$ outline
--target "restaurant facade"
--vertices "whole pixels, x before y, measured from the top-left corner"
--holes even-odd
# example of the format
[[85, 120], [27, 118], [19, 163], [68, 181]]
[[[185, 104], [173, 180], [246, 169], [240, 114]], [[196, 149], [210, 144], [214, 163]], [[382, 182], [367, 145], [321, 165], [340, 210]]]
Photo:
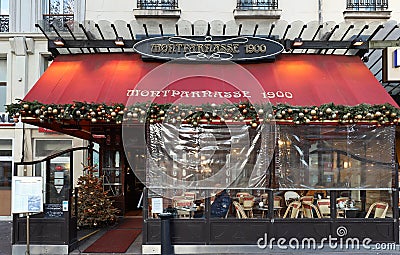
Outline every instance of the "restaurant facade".
[[[143, 190], [143, 254], [158, 251], [162, 239], [159, 213], [172, 213], [170, 237], [176, 252], [203, 249], [239, 250], [249, 246], [258, 249], [281, 238], [303, 240], [312, 238], [318, 246], [329, 238], [365, 240], [370, 243], [398, 243], [398, 181], [396, 143], [396, 129], [399, 113], [398, 106], [361, 60], [370, 49], [365, 45], [354, 46], [352, 41], [316, 41], [312, 37], [320, 28], [309, 26], [313, 30], [300, 46], [295, 46], [295, 39], [241, 35], [199, 36], [181, 35], [124, 40], [125, 47], [112, 49], [124, 52], [60, 53], [48, 69], [20, 103], [9, 105], [9, 112], [24, 122], [87, 140], [100, 146], [99, 174], [104, 180], [104, 186], [124, 215], [133, 199], [140, 201], [140, 193], [128, 193], [130, 189]], [[56, 52], [85, 47], [96, 49], [115, 42], [102, 38], [95, 40], [62, 37], [64, 46], [56, 46], [57, 33], [43, 31], [49, 38], [49, 51]], [[75, 216], [68, 210], [61, 219], [42, 216], [32, 219], [33, 227], [44, 229], [47, 223], [66, 224], [73, 230]], [[14, 216], [14, 244], [24, 244], [24, 217]], [[71, 229], [69, 237], [63, 236], [51, 243], [74, 247], [76, 233]], [[74, 170], [69, 169], [64, 188], [72, 191]], [[50, 164], [46, 184], [49, 188], [57, 186]], [[39, 235], [33, 242], [39, 245], [46, 239]], [[94, 26], [82, 29], [93, 32], [102, 30]], [[71, 201], [72, 192], [66, 192], [64, 199]], [[335, 51], [343, 54], [319, 54], [325, 51]], [[366, 34], [371, 38], [379, 25]]]

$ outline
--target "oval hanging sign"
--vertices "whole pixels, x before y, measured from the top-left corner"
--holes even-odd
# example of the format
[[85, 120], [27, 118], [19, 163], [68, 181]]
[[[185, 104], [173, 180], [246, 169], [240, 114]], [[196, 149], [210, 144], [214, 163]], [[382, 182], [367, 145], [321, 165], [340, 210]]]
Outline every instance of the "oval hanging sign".
[[264, 38], [247, 36], [237, 37], [213, 37], [209, 36], [203, 37], [180, 37], [174, 36], [172, 37], [160, 37], [145, 39], [136, 43], [133, 48], [136, 52], [147, 58], [169, 60], [179, 59], [196, 60], [220, 60], [243, 61], [248, 61], [262, 59], [267, 59], [272, 60], [283, 51], [284, 47], [283, 45], [273, 40]]

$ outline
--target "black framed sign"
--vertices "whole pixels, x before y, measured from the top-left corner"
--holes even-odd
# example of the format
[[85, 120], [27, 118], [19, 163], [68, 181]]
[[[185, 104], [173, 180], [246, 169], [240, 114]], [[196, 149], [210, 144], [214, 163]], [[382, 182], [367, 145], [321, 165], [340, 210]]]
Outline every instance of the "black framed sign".
[[174, 36], [170, 37], [158, 37], [141, 40], [133, 46], [134, 50], [145, 58], [168, 60], [182, 59], [198, 61], [203, 60], [219, 60], [242, 61], [249, 61], [263, 59], [274, 60], [276, 55], [280, 54], [283, 50], [284, 46], [278, 42], [270, 39], [257, 37], [246, 36], [234, 37], [218, 36], [214, 37], [210, 36], [200, 37], [201, 36], [183, 37]]

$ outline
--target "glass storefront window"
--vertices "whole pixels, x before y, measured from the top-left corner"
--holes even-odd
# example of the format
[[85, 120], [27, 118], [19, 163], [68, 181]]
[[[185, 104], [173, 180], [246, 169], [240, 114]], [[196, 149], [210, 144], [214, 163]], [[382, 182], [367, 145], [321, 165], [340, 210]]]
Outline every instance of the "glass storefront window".
[[394, 155], [394, 127], [358, 126], [310, 126], [306, 128], [295, 126], [281, 126], [279, 132], [278, 150], [276, 156], [277, 168], [277, 181], [281, 189], [303, 189], [307, 187], [311, 189], [336, 189], [357, 188], [361, 189], [370, 188], [389, 189], [392, 185], [392, 172], [395, 166]]
[[[395, 166], [395, 155], [394, 150], [395, 128], [390, 126], [372, 126], [355, 125], [341, 126], [317, 125], [301, 126], [281, 125], [275, 128], [263, 126], [250, 130], [245, 127], [230, 127], [229, 139], [222, 125], [209, 130], [202, 128], [192, 128], [169, 126], [164, 124], [149, 131], [152, 135], [146, 163], [146, 176], [147, 186], [154, 195], [149, 197], [149, 217], [156, 217], [158, 210], [153, 211], [155, 205], [161, 204], [161, 211], [169, 210], [175, 213], [177, 218], [194, 218], [190, 212], [197, 212], [198, 208], [196, 200], [184, 198], [183, 191], [191, 188], [189, 185], [205, 182], [208, 186], [195, 186], [199, 203], [206, 206], [211, 218], [239, 219], [264, 218], [311, 218], [317, 220], [334, 217], [341, 218], [365, 218], [377, 214], [382, 218], [392, 217], [392, 183]], [[209, 159], [211, 175], [219, 175], [216, 182], [209, 182], [209, 176], [201, 176], [205, 158]], [[243, 146], [245, 140], [251, 142], [247, 148]], [[347, 197], [340, 193], [344, 190], [349, 191]], [[228, 149], [224, 152], [224, 143]], [[206, 153], [213, 151], [211, 156]], [[379, 210], [384, 207], [384, 213]]]

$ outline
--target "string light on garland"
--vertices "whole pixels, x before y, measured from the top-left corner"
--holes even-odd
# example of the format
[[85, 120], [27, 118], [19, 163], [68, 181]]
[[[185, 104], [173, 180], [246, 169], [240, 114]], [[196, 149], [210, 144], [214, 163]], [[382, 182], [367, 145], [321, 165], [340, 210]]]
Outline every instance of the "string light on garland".
[[72, 120], [76, 121], [87, 120], [94, 124], [103, 123], [113, 123], [120, 124], [124, 121], [156, 123], [166, 122], [175, 124], [180, 123], [192, 124], [194, 126], [205, 124], [225, 122], [241, 122], [256, 128], [261, 122], [273, 121], [285, 123], [302, 124], [318, 123], [325, 122], [343, 124], [361, 123], [383, 125], [393, 125], [399, 123], [400, 109], [389, 104], [377, 105], [362, 104], [354, 106], [335, 105], [331, 103], [318, 106], [296, 106], [285, 104], [277, 104], [253, 105], [248, 102], [218, 105], [214, 104], [205, 104], [200, 106], [163, 104], [138, 103], [127, 107], [122, 104], [98, 104], [83, 102], [75, 102], [71, 104], [58, 105], [54, 104], [42, 104], [36, 101], [32, 102], [21, 101], [7, 106], [7, 111], [13, 115], [15, 122], [20, 117], [36, 118], [41, 122], [46, 122]]

